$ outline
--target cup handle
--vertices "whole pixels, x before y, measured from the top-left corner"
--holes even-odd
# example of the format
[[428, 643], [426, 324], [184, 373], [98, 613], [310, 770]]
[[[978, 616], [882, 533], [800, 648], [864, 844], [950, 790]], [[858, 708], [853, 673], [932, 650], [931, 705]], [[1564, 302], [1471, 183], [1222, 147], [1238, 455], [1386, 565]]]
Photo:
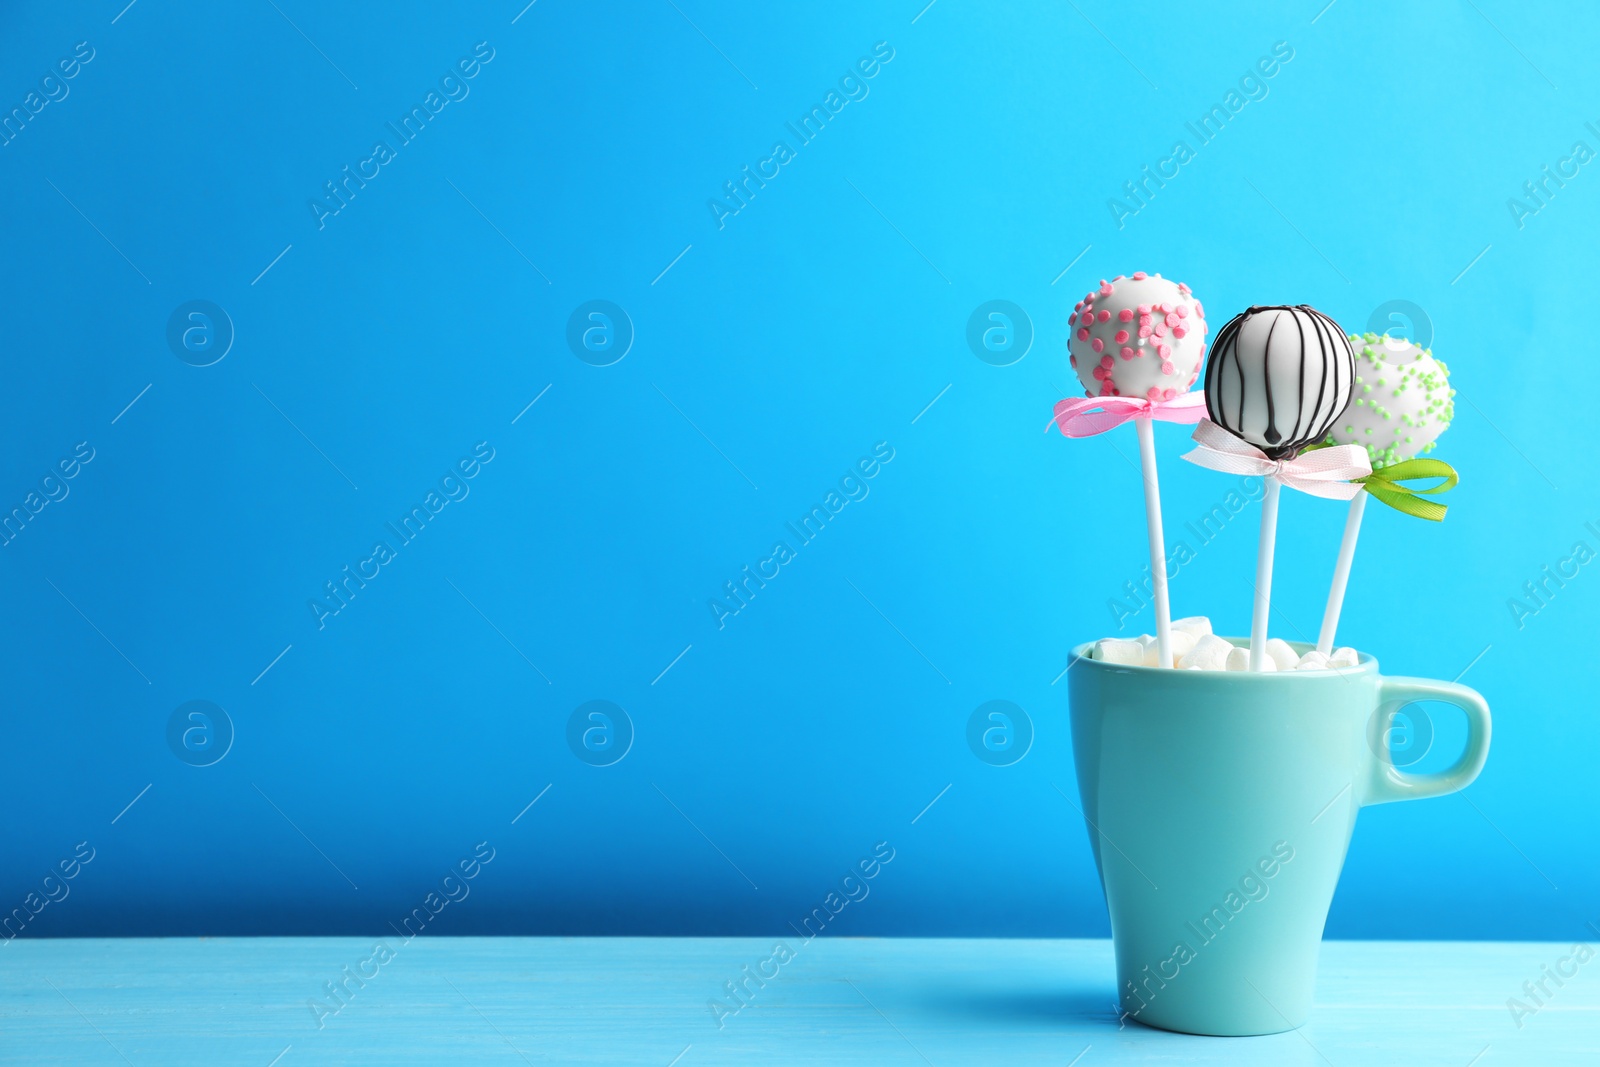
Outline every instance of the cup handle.
[[1385, 744], [1374, 764], [1364, 805], [1438, 796], [1463, 789], [1478, 776], [1487, 758], [1491, 734], [1491, 720], [1487, 701], [1474, 690], [1457, 684], [1417, 678], [1383, 678], [1379, 690], [1379, 719], [1386, 727], [1392, 716], [1407, 704], [1422, 700], [1437, 700], [1457, 706], [1466, 714], [1468, 731], [1464, 752], [1452, 767], [1436, 773], [1412, 774], [1395, 769]]

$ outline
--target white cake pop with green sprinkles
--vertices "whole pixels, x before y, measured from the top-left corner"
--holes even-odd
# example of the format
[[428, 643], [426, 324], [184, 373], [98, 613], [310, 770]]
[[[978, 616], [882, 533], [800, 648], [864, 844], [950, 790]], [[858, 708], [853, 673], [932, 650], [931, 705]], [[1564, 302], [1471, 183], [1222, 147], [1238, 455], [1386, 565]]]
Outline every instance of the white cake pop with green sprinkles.
[[1349, 336], [1356, 356], [1356, 378], [1352, 401], [1330, 430], [1329, 441], [1334, 444], [1356, 444], [1365, 447], [1375, 470], [1430, 452], [1436, 440], [1453, 419], [1453, 389], [1449, 387], [1447, 366], [1426, 350], [1408, 340], [1374, 333]]

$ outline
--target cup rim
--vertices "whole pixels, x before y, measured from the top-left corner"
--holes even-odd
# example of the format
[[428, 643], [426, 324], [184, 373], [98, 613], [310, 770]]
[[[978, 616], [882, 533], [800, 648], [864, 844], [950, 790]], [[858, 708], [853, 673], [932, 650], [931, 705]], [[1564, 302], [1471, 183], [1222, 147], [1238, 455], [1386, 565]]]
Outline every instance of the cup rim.
[[[1377, 675], [1379, 661], [1370, 654], [1358, 651], [1358, 665], [1353, 667], [1300, 671], [1267, 671], [1261, 672], [1239, 671], [1187, 670], [1138, 665], [1116, 664], [1094, 659], [1089, 654], [1099, 639], [1077, 645], [1070, 652], [1069, 671], [1081, 661], [1096, 669], [1120, 673], [1144, 674], [1177, 677], [1203, 684], [1200, 680], [1236, 681], [1242, 684], [1265, 684], [1268, 680], [1293, 677], [1305, 679], [1309, 683], [1330, 679], [1348, 680], [1353, 676]], [[1302, 655], [1315, 647], [1314, 642], [1288, 641], [1289, 645]], [[1249, 638], [1218, 635], [1241, 647], [1248, 647]]]

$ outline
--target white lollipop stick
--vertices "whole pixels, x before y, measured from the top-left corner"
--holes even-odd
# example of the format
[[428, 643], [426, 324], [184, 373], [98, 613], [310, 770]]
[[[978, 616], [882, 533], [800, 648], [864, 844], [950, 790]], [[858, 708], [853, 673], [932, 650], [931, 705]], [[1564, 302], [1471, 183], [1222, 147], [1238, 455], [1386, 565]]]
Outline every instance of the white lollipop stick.
[[1266, 655], [1265, 647], [1267, 636], [1280, 483], [1277, 477], [1266, 474], [1262, 507], [1255, 592], [1250, 639], [1249, 669], [1254, 672], [1261, 672]]
[[1331, 653], [1356, 546], [1368, 493], [1363, 489], [1352, 498], [1349, 509], [1326, 607], [1316, 649], [1326, 655]]
[[1159, 667], [1173, 667], [1170, 632], [1170, 616], [1163, 531], [1154, 443], [1151, 418], [1140, 417], [1135, 419], [1140, 451], [1145, 500], [1155, 616]]

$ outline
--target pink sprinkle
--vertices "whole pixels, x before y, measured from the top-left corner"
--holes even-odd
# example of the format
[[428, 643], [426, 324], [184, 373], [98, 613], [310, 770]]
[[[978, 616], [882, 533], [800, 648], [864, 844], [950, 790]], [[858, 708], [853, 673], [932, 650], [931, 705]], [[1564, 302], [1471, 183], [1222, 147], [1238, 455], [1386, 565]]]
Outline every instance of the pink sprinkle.
[[1120, 391], [1117, 387], [1113, 385], [1111, 389], [1111, 395], [1116, 396], [1122, 395]]
[[1140, 326], [1138, 330], [1138, 336], [1141, 338], [1147, 338], [1151, 335], [1152, 329], [1150, 326]]
[[1188, 306], [1180, 304], [1176, 308], [1176, 314], [1181, 318], [1186, 318], [1189, 313]]
[[1126, 343], [1129, 338], [1129, 334], [1127, 330], [1118, 330], [1114, 337], [1114, 342], [1120, 345]]
[[1205, 315], [1202, 304], [1197, 300], [1195, 303], [1195, 310], [1199, 318], [1204, 319]]
[[1175, 373], [1174, 365], [1169, 361], [1164, 361], [1161, 365], [1160, 370], [1163, 375], [1171, 375]]
[[1132, 321], [1134, 317], [1134, 313], [1132, 309], [1124, 308], [1118, 314], [1119, 321], [1126, 323]]
[[1107, 376], [1105, 368], [1097, 365], [1093, 370], [1093, 377], [1097, 380], [1105, 380]]
[[1130, 360], [1134, 358], [1137, 353], [1133, 347], [1121, 347], [1120, 354], [1124, 360]]
[[1191, 291], [1187, 285], [1181, 282], [1177, 284], [1178, 291], [1187, 296]]
[[1109, 371], [1113, 366], [1113, 358], [1109, 355], [1105, 355], [1101, 357], [1100, 366]]
[[1102, 383], [1100, 394], [1102, 396], [1113, 395], [1114, 389], [1110, 381], [1105, 379]]
[[1138, 271], [1133, 274], [1133, 279], [1137, 281], [1141, 281], [1147, 278], [1146, 272]]
[[1138, 307], [1138, 311], [1141, 316], [1151, 314], [1151, 306], [1147, 304], [1140, 304]]
[[1186, 336], [1188, 330], [1182, 325], [1173, 327], [1172, 332], [1173, 336], [1180, 339]]
[[1077, 365], [1076, 355], [1069, 355], [1070, 362], [1071, 366], [1075, 369]]
[[1154, 336], [1161, 337], [1166, 336], [1167, 330], [1163, 324], [1158, 323], [1153, 328]]
[[1104, 341], [1098, 337], [1091, 340], [1091, 347], [1094, 352], [1098, 353], [1104, 350]]
[[1075, 324], [1077, 318], [1076, 313], [1069, 315], [1069, 326]]
[[1174, 388], [1168, 388], [1163, 391], [1163, 399], [1169, 400], [1173, 399], [1178, 395], [1178, 391]]
[[1080, 327], [1077, 333], [1077, 337], [1080, 341], [1089, 339], [1089, 332], [1087, 328]]
[[1099, 291], [1101, 295], [1108, 296], [1112, 295], [1114, 290], [1112, 285], [1108, 282], [1103, 282]]
[[1147, 398], [1151, 400], [1159, 400], [1162, 396], [1162, 391], [1156, 387], [1150, 387], [1147, 392]]
[[1171, 350], [1170, 346], [1164, 343], [1158, 343], [1156, 347], [1159, 355], [1164, 359], [1170, 358]]
[[1139, 321], [1140, 325], [1147, 327], [1153, 323], [1153, 316], [1149, 314], [1140, 315]]
[[1103, 323], [1110, 322], [1111, 314], [1109, 310], [1102, 309], [1098, 312], [1096, 317], [1099, 322]]
[[1125, 276], [1121, 275], [1117, 275], [1113, 280], [1113, 282], [1120, 282], [1124, 280]]
[[1169, 311], [1165, 316], [1164, 321], [1165, 325], [1169, 327], [1174, 327], [1178, 325], [1181, 320], [1177, 314]]

